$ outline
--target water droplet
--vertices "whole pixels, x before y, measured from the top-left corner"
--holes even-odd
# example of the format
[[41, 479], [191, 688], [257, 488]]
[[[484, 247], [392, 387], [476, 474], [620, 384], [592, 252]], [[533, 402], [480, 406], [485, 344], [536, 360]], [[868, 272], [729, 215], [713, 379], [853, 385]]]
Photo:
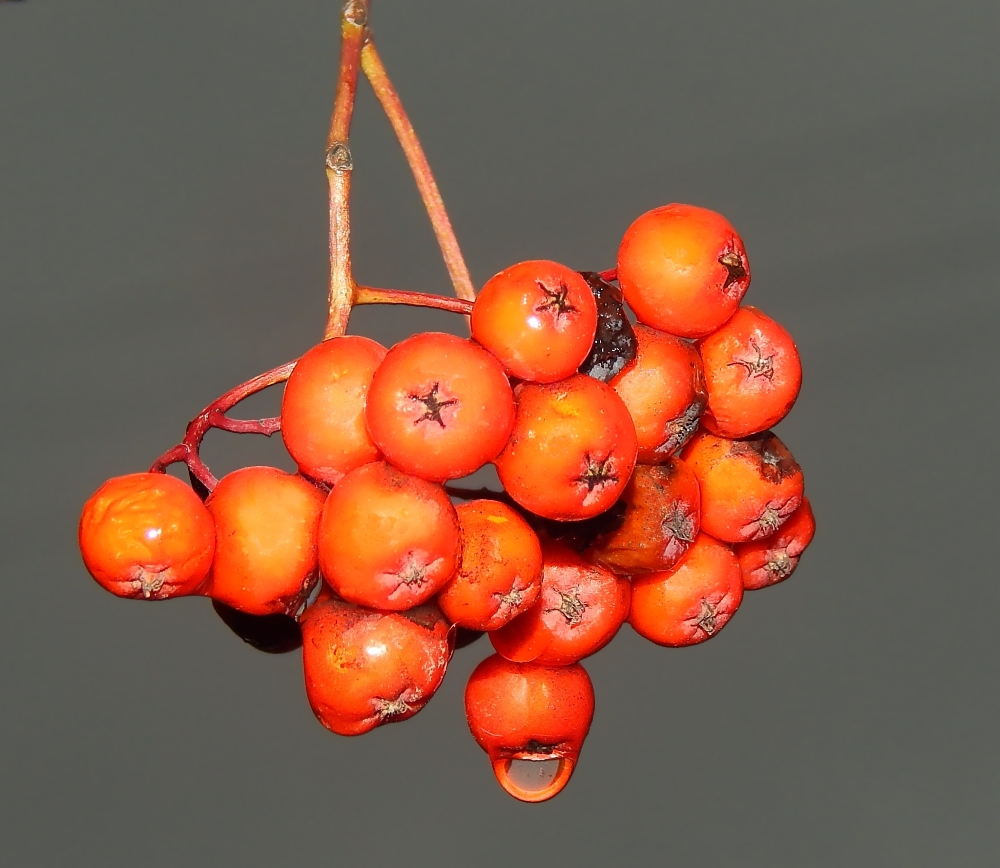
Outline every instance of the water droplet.
[[553, 797], [563, 789], [571, 776], [574, 762], [558, 757], [535, 759], [523, 759], [501, 760], [494, 763], [494, 772], [501, 786], [512, 796], [525, 802], [539, 802]]

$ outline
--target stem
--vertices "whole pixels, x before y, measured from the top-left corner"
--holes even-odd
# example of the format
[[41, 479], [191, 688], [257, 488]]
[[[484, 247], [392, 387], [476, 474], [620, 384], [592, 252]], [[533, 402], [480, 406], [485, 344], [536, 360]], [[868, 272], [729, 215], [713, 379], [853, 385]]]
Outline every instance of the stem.
[[334, 106], [327, 143], [326, 170], [329, 193], [329, 233], [330, 275], [327, 322], [323, 339], [344, 335], [346, 331], [355, 289], [350, 260], [350, 225], [349, 202], [353, 163], [348, 141], [356, 94], [361, 48], [367, 35], [368, 9], [366, 0], [348, 0], [343, 7], [341, 18], [341, 54]]
[[384, 110], [404, 151], [431, 223], [457, 296], [472, 302], [476, 294], [473, 284], [439, 190], [417, 135], [404, 110], [397, 92], [392, 85], [374, 45], [370, 38], [361, 51], [361, 66]]
[[200, 446], [209, 429], [217, 428], [238, 433], [254, 433], [270, 436], [280, 429], [280, 419], [238, 420], [224, 415], [241, 401], [268, 387], [287, 380], [298, 360], [294, 360], [264, 373], [231, 389], [202, 410], [188, 425], [183, 441], [160, 456], [150, 467], [150, 472], [163, 473], [170, 464], [184, 462], [192, 474], [210, 493], [219, 482], [200, 457]]
[[413, 306], [433, 308], [466, 315], [470, 315], [472, 310], [472, 302], [464, 299], [456, 299], [427, 293], [376, 288], [358, 285], [355, 292], [355, 305], [372, 304], [403, 304]]
[[604, 281], [608, 282], [612, 282], [617, 280], [617, 268], [611, 269], [605, 271], [599, 272], [599, 277]]

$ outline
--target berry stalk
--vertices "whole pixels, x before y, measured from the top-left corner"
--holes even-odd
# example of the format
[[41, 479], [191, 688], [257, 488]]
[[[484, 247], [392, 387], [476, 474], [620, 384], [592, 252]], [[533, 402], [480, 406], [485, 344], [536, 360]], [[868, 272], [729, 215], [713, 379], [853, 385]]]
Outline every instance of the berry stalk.
[[438, 187], [417, 135], [388, 76], [370, 35], [361, 52], [361, 66], [394, 130], [407, 159], [439, 245], [457, 296], [472, 302], [477, 295]]
[[361, 50], [367, 35], [368, 9], [366, 0], [348, 0], [343, 9], [341, 19], [341, 54], [334, 106], [326, 150], [326, 171], [329, 193], [329, 231], [330, 271], [328, 315], [324, 339], [343, 335], [346, 330], [352, 304], [355, 286], [351, 267], [349, 198], [353, 163], [348, 141], [356, 94]]

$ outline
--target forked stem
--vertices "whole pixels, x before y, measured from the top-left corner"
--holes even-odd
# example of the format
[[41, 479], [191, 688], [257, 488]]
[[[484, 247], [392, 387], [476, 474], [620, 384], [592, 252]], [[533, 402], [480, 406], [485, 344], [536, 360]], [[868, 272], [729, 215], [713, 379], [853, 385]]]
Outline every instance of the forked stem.
[[476, 295], [472, 281], [436, 182], [419, 140], [383, 65], [370, 35], [361, 52], [361, 66], [394, 130], [406, 157], [434, 231], [457, 296], [472, 302]]

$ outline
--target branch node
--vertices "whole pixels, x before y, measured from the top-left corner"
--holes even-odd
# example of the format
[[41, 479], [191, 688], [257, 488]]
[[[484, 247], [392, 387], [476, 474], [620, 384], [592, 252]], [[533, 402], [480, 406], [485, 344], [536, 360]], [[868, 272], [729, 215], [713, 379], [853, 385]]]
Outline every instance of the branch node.
[[326, 166], [339, 174], [345, 174], [353, 171], [353, 161], [351, 151], [345, 142], [335, 141], [328, 149], [326, 153]]

